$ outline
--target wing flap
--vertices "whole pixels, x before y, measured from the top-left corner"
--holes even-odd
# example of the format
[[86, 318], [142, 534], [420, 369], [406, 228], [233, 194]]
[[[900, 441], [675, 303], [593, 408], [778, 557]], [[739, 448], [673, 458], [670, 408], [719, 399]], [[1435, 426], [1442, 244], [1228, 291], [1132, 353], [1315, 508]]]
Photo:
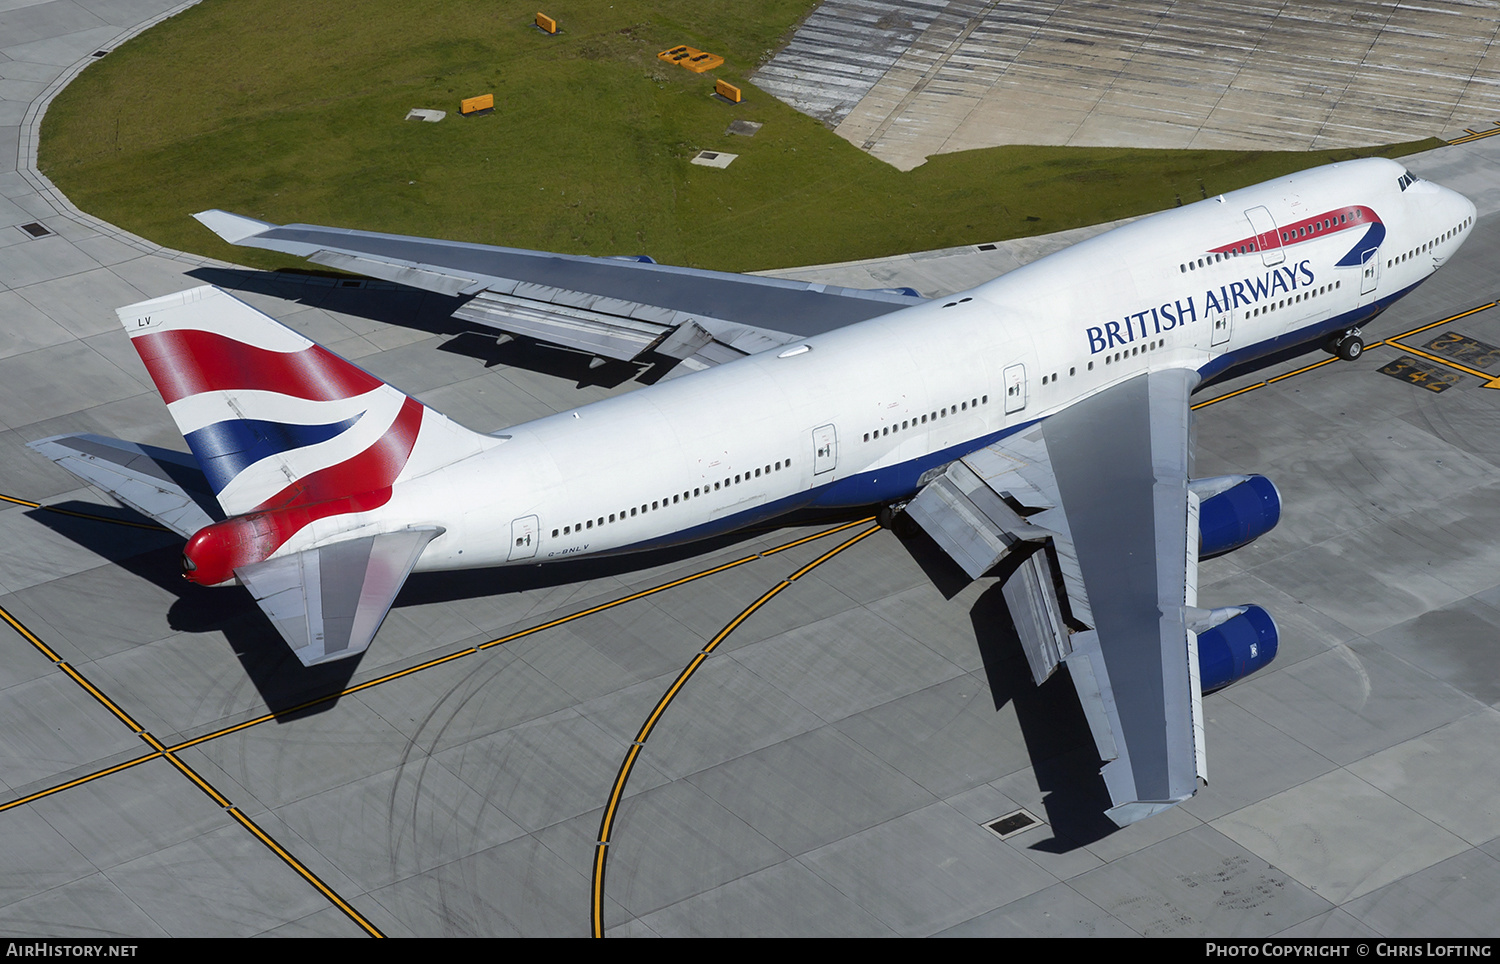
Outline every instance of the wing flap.
[[352, 657], [367, 649], [405, 581], [427, 544], [444, 530], [437, 527], [420, 527], [352, 539], [246, 566], [234, 571], [305, 666]]
[[1031, 527], [998, 495], [960, 461], [949, 465], [944, 474], [932, 480], [904, 509], [972, 579], [977, 579], [995, 567], [1024, 536], [1018, 534]]
[[1055, 509], [1058, 500], [1039, 428], [977, 451], [950, 465], [924, 488], [905, 510], [973, 580], [991, 571], [1016, 550], [1026, 556], [1007, 576], [1002, 589], [1035, 682], [1040, 686], [1071, 651], [1069, 615], [1057, 593], [1055, 574], [1061, 575], [1075, 605], [1087, 612], [1087, 602], [1064, 512]]
[[485, 290], [454, 312], [454, 317], [504, 331], [622, 361], [632, 360], [648, 351], [671, 330], [660, 325], [637, 321], [627, 317], [518, 298]]
[[1072, 642], [1057, 593], [1047, 550], [1039, 547], [1011, 574], [1002, 587], [1002, 592], [1027, 658], [1034, 682], [1039, 686], [1072, 651]]

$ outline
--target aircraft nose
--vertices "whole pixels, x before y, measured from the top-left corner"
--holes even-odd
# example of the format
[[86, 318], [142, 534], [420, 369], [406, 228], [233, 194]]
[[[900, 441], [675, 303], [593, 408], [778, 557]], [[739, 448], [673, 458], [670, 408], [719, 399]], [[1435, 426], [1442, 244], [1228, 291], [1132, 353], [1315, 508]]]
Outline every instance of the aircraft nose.
[[1473, 220], [1477, 218], [1477, 206], [1465, 196], [1455, 191], [1445, 188], [1446, 194], [1456, 213], [1455, 220], [1472, 225]]

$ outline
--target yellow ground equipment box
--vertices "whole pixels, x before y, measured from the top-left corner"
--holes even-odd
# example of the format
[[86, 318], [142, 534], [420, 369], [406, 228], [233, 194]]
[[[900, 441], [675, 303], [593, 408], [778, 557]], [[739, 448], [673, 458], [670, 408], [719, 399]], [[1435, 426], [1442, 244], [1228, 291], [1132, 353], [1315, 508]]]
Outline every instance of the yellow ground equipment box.
[[535, 24], [539, 29], [548, 34], [556, 34], [558, 31], [557, 21], [539, 12], [535, 16]]
[[461, 100], [461, 114], [468, 115], [494, 110], [494, 98], [492, 94], [486, 94]]
[[720, 78], [715, 85], [715, 93], [729, 101], [736, 104], [742, 102], [742, 93], [740, 88], [730, 84]]
[[677, 64], [696, 73], [702, 73], [720, 66], [724, 63], [723, 57], [683, 45], [658, 53], [659, 59]]

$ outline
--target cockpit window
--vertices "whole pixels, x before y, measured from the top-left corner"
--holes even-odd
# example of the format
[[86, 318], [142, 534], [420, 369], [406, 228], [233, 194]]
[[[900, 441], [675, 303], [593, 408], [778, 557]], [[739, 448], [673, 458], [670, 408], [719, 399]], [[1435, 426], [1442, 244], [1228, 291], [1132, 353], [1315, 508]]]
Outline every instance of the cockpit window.
[[1404, 192], [1409, 185], [1419, 180], [1419, 178], [1406, 170], [1398, 180], [1399, 189]]

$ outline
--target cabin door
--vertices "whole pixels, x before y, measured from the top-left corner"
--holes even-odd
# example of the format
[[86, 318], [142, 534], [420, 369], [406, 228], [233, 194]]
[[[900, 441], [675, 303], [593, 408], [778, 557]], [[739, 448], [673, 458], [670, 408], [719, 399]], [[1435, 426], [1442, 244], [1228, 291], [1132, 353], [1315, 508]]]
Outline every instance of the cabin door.
[[1255, 243], [1261, 254], [1264, 265], [1269, 266], [1280, 264], [1285, 260], [1279, 230], [1270, 212], [1262, 205], [1244, 211], [1255, 233]]
[[538, 528], [538, 517], [533, 515], [517, 519], [512, 522], [509, 561], [532, 558], [536, 552], [539, 533]]
[[836, 467], [837, 457], [837, 448], [836, 429], [830, 424], [813, 429], [814, 461], [814, 476], [831, 471]]
[[1377, 247], [1364, 251], [1361, 256], [1362, 268], [1360, 291], [1362, 304], [1366, 296], [1374, 292], [1378, 284], [1379, 272], [1379, 251]]
[[1006, 394], [1005, 399], [1005, 412], [1009, 414], [1025, 409], [1027, 389], [1024, 365], [1014, 365], [1006, 368], [1003, 373]]
[[1231, 336], [1232, 312], [1217, 312], [1211, 311], [1207, 313], [1207, 320], [1210, 324], [1211, 336], [1211, 345], [1216, 346], [1226, 343]]

